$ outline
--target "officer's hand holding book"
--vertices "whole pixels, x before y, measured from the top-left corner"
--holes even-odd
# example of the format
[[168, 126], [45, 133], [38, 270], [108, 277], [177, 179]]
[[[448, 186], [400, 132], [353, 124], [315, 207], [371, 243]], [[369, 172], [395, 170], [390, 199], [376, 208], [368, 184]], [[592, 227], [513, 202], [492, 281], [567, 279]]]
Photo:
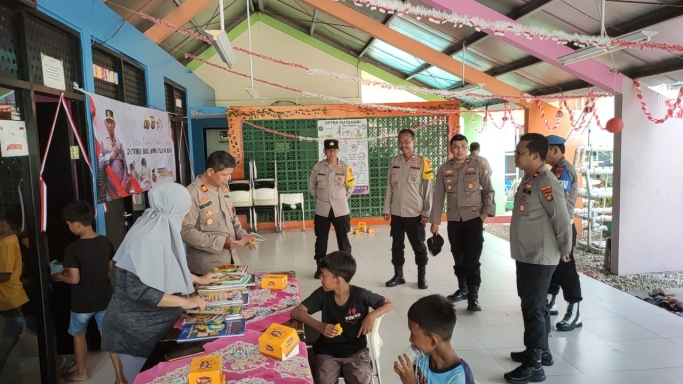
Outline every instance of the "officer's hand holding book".
[[225, 243], [224, 244], [224, 248], [230, 250], [235, 249], [240, 246], [241, 242], [230, 237], [226, 237]]

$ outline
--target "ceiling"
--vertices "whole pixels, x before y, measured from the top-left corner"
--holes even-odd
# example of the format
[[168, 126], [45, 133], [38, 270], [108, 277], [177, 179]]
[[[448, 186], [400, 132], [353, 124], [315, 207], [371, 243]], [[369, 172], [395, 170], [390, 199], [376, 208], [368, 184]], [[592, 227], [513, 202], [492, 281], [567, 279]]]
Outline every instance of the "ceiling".
[[[464, 56], [466, 64], [522, 91], [534, 95], [582, 92], [592, 85], [557, 67], [545, 62], [497, 38], [467, 27], [455, 28], [451, 23], [435, 24], [425, 20], [403, 15], [390, 15], [365, 7], [356, 7], [351, 0], [339, 2], [362, 14], [384, 24], [394, 30], [429, 47], [462, 61], [464, 42], [467, 46]], [[441, 89], [457, 88], [463, 85], [461, 79], [412, 55], [340, 21], [297, 0], [224, 0], [224, 14], [227, 31], [246, 19], [248, 3], [250, 12], [262, 12], [292, 27], [307, 33], [323, 42], [420, 86]], [[524, 24], [542, 26], [553, 30], [600, 35], [600, 0], [477, 0], [477, 2]], [[683, 22], [683, 0], [608, 0], [606, 4], [605, 23], [607, 34], [613, 37], [636, 31], [650, 30], [659, 32], [652, 41], [683, 44], [680, 26]], [[683, 56], [656, 50], [624, 50], [601, 56], [595, 60], [631, 78], [640, 78], [645, 85], [654, 85], [683, 82]], [[109, 0], [106, 4], [143, 33], [154, 24], [140, 17], [140, 12], [162, 19], [186, 0]], [[206, 43], [179, 33], [174, 33], [158, 45], [182, 63], [186, 64], [185, 53], [198, 55], [209, 47]], [[219, 5], [215, 0], [181, 28], [198, 32], [220, 28]], [[465, 105], [477, 107], [502, 101], [474, 98], [462, 100]], [[423, 4], [418, 0], [412, 0], [411, 5]], [[489, 93], [480, 89], [481, 94]]]

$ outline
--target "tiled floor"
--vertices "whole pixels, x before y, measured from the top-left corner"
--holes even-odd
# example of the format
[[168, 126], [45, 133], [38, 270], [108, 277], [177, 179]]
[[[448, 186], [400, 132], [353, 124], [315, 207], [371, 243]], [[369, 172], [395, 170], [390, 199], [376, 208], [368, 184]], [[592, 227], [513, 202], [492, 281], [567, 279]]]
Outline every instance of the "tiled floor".
[[[584, 327], [569, 333], [552, 332], [549, 343], [556, 363], [545, 370], [548, 384], [624, 384], [637, 383], [658, 384], [683, 383], [683, 319], [583, 275], [581, 279], [584, 299], [581, 308]], [[503, 383], [502, 374], [518, 365], [509, 359], [509, 352], [523, 347], [523, 327], [515, 285], [515, 265], [508, 255], [508, 242], [487, 234], [482, 261], [482, 285], [479, 298], [484, 311], [472, 314], [465, 310], [466, 303], [457, 303], [458, 319], [453, 339], [454, 347], [473, 369], [477, 383]], [[417, 298], [433, 293], [450, 294], [456, 289], [450, 253], [445, 252], [430, 260], [428, 271], [429, 290], [418, 290], [416, 284], [416, 269], [409, 251], [406, 275], [408, 285], [387, 289], [383, 283], [392, 276], [389, 229], [383, 225], [375, 234], [352, 236], [353, 253], [357, 260], [358, 270], [353, 283], [389, 297], [395, 304], [395, 309], [385, 316], [380, 332], [384, 341], [381, 360], [382, 377], [386, 383], [398, 383], [398, 378], [393, 371], [393, 362], [408, 346], [407, 310]], [[315, 238], [311, 229], [304, 232], [293, 230], [265, 235], [267, 240], [258, 251], [241, 253], [241, 260], [256, 271], [297, 270], [303, 297], [309, 294], [320, 285], [313, 277], [314, 268], [312, 253]], [[114, 372], [106, 356], [99, 354], [92, 360], [91, 372], [97, 372], [90, 383], [111, 383]], [[558, 297], [562, 316], [566, 304]]]

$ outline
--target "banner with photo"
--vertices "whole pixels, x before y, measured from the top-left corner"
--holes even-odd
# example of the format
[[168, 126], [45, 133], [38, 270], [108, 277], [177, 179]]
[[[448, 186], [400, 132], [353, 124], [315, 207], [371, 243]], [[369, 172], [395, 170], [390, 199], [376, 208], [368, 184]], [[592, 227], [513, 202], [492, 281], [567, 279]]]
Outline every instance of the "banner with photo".
[[89, 95], [90, 103], [90, 112], [93, 124], [96, 151], [99, 198], [100, 202], [114, 200], [149, 190], [155, 183], [175, 181], [175, 156], [172, 132], [168, 113], [154, 109], [135, 106], [97, 95]]
[[354, 195], [365, 195], [370, 193], [370, 183], [368, 162], [367, 119], [342, 119], [340, 120], [318, 120], [319, 154], [321, 160], [325, 158], [323, 147], [324, 139], [338, 139], [340, 148], [339, 159], [351, 167], [353, 171], [355, 182]]

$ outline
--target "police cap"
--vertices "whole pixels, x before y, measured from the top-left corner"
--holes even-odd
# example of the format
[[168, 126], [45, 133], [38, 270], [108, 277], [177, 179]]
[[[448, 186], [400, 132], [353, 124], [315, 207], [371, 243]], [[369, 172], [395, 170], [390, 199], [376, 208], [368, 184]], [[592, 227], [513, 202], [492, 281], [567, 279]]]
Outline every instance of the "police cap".
[[339, 149], [339, 141], [335, 139], [328, 139], [324, 141], [324, 149]]

